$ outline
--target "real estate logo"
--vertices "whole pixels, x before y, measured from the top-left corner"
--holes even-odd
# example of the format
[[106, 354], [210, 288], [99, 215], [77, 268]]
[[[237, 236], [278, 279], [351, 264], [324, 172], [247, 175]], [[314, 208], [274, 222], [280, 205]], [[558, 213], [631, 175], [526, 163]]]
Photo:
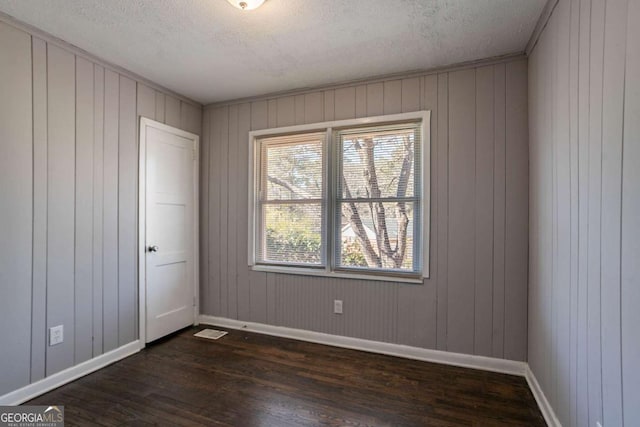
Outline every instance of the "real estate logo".
[[0, 427], [64, 427], [64, 406], [0, 406]]

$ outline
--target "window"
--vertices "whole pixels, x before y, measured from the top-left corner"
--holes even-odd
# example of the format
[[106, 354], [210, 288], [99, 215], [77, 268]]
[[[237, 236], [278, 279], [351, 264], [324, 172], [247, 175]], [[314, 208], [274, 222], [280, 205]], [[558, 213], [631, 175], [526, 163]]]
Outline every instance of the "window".
[[257, 261], [263, 263], [308, 266], [321, 266], [325, 264], [323, 230], [323, 220], [326, 216], [324, 151], [325, 145], [325, 134], [312, 133], [281, 137], [265, 138], [260, 140], [260, 184], [258, 218], [258, 230]]
[[250, 207], [249, 260], [254, 269], [286, 271], [304, 274], [336, 275], [354, 277], [365, 275], [373, 278], [417, 281], [428, 275], [428, 192], [429, 180], [428, 111], [375, 118], [342, 121], [250, 132], [252, 158]]

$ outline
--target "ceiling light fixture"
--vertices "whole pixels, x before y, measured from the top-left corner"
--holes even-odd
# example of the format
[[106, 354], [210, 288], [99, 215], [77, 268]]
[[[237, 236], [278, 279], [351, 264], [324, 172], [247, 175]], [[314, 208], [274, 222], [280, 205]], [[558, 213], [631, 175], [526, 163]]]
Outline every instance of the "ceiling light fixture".
[[255, 9], [262, 5], [265, 1], [266, 0], [228, 0], [229, 4], [230, 3], [234, 6], [242, 10], [250, 10]]

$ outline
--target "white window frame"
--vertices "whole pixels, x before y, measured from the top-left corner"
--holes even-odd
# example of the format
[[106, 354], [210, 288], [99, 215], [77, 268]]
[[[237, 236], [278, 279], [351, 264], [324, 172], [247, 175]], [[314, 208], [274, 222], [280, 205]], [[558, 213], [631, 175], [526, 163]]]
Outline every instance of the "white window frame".
[[[430, 129], [430, 111], [419, 111], [414, 112], [354, 119], [332, 121], [259, 130], [249, 132], [248, 211], [248, 266], [256, 271], [274, 272], [304, 275], [402, 282], [407, 283], [423, 283], [423, 278], [429, 278], [430, 268], [430, 191], [430, 154], [431, 150]], [[256, 259], [256, 220], [259, 216], [257, 211], [258, 204], [260, 178], [257, 173], [260, 147], [259, 140], [262, 138], [301, 133], [326, 132], [325, 155], [328, 160], [330, 148], [334, 143], [332, 130], [366, 125], [377, 126], [420, 120], [422, 165], [420, 169], [421, 191], [420, 197], [421, 227], [422, 234], [419, 248], [422, 255], [422, 271], [416, 276], [395, 275], [384, 271], [376, 272], [374, 268], [365, 272], [338, 270], [332, 270], [332, 263], [327, 259], [324, 268], [257, 264]], [[323, 238], [332, 255], [335, 249], [332, 240], [336, 232], [332, 228], [330, 219], [334, 197], [333, 169], [330, 174], [325, 171], [324, 184], [327, 204], [323, 227], [325, 234]], [[332, 164], [330, 159], [326, 164]]]

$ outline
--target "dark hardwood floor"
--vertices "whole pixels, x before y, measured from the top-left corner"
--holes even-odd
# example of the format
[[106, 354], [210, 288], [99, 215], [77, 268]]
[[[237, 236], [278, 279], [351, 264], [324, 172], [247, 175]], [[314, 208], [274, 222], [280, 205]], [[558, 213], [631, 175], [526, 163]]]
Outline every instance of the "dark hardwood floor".
[[132, 425], [275, 426], [279, 427], [327, 425], [336, 426], [545, 426], [544, 421], [524, 378], [385, 356], [238, 331], [234, 331], [217, 341], [194, 338], [193, 333], [202, 328], [189, 328], [150, 346], [140, 353], [32, 400], [29, 404], [56, 404], [65, 406], [66, 425]]

